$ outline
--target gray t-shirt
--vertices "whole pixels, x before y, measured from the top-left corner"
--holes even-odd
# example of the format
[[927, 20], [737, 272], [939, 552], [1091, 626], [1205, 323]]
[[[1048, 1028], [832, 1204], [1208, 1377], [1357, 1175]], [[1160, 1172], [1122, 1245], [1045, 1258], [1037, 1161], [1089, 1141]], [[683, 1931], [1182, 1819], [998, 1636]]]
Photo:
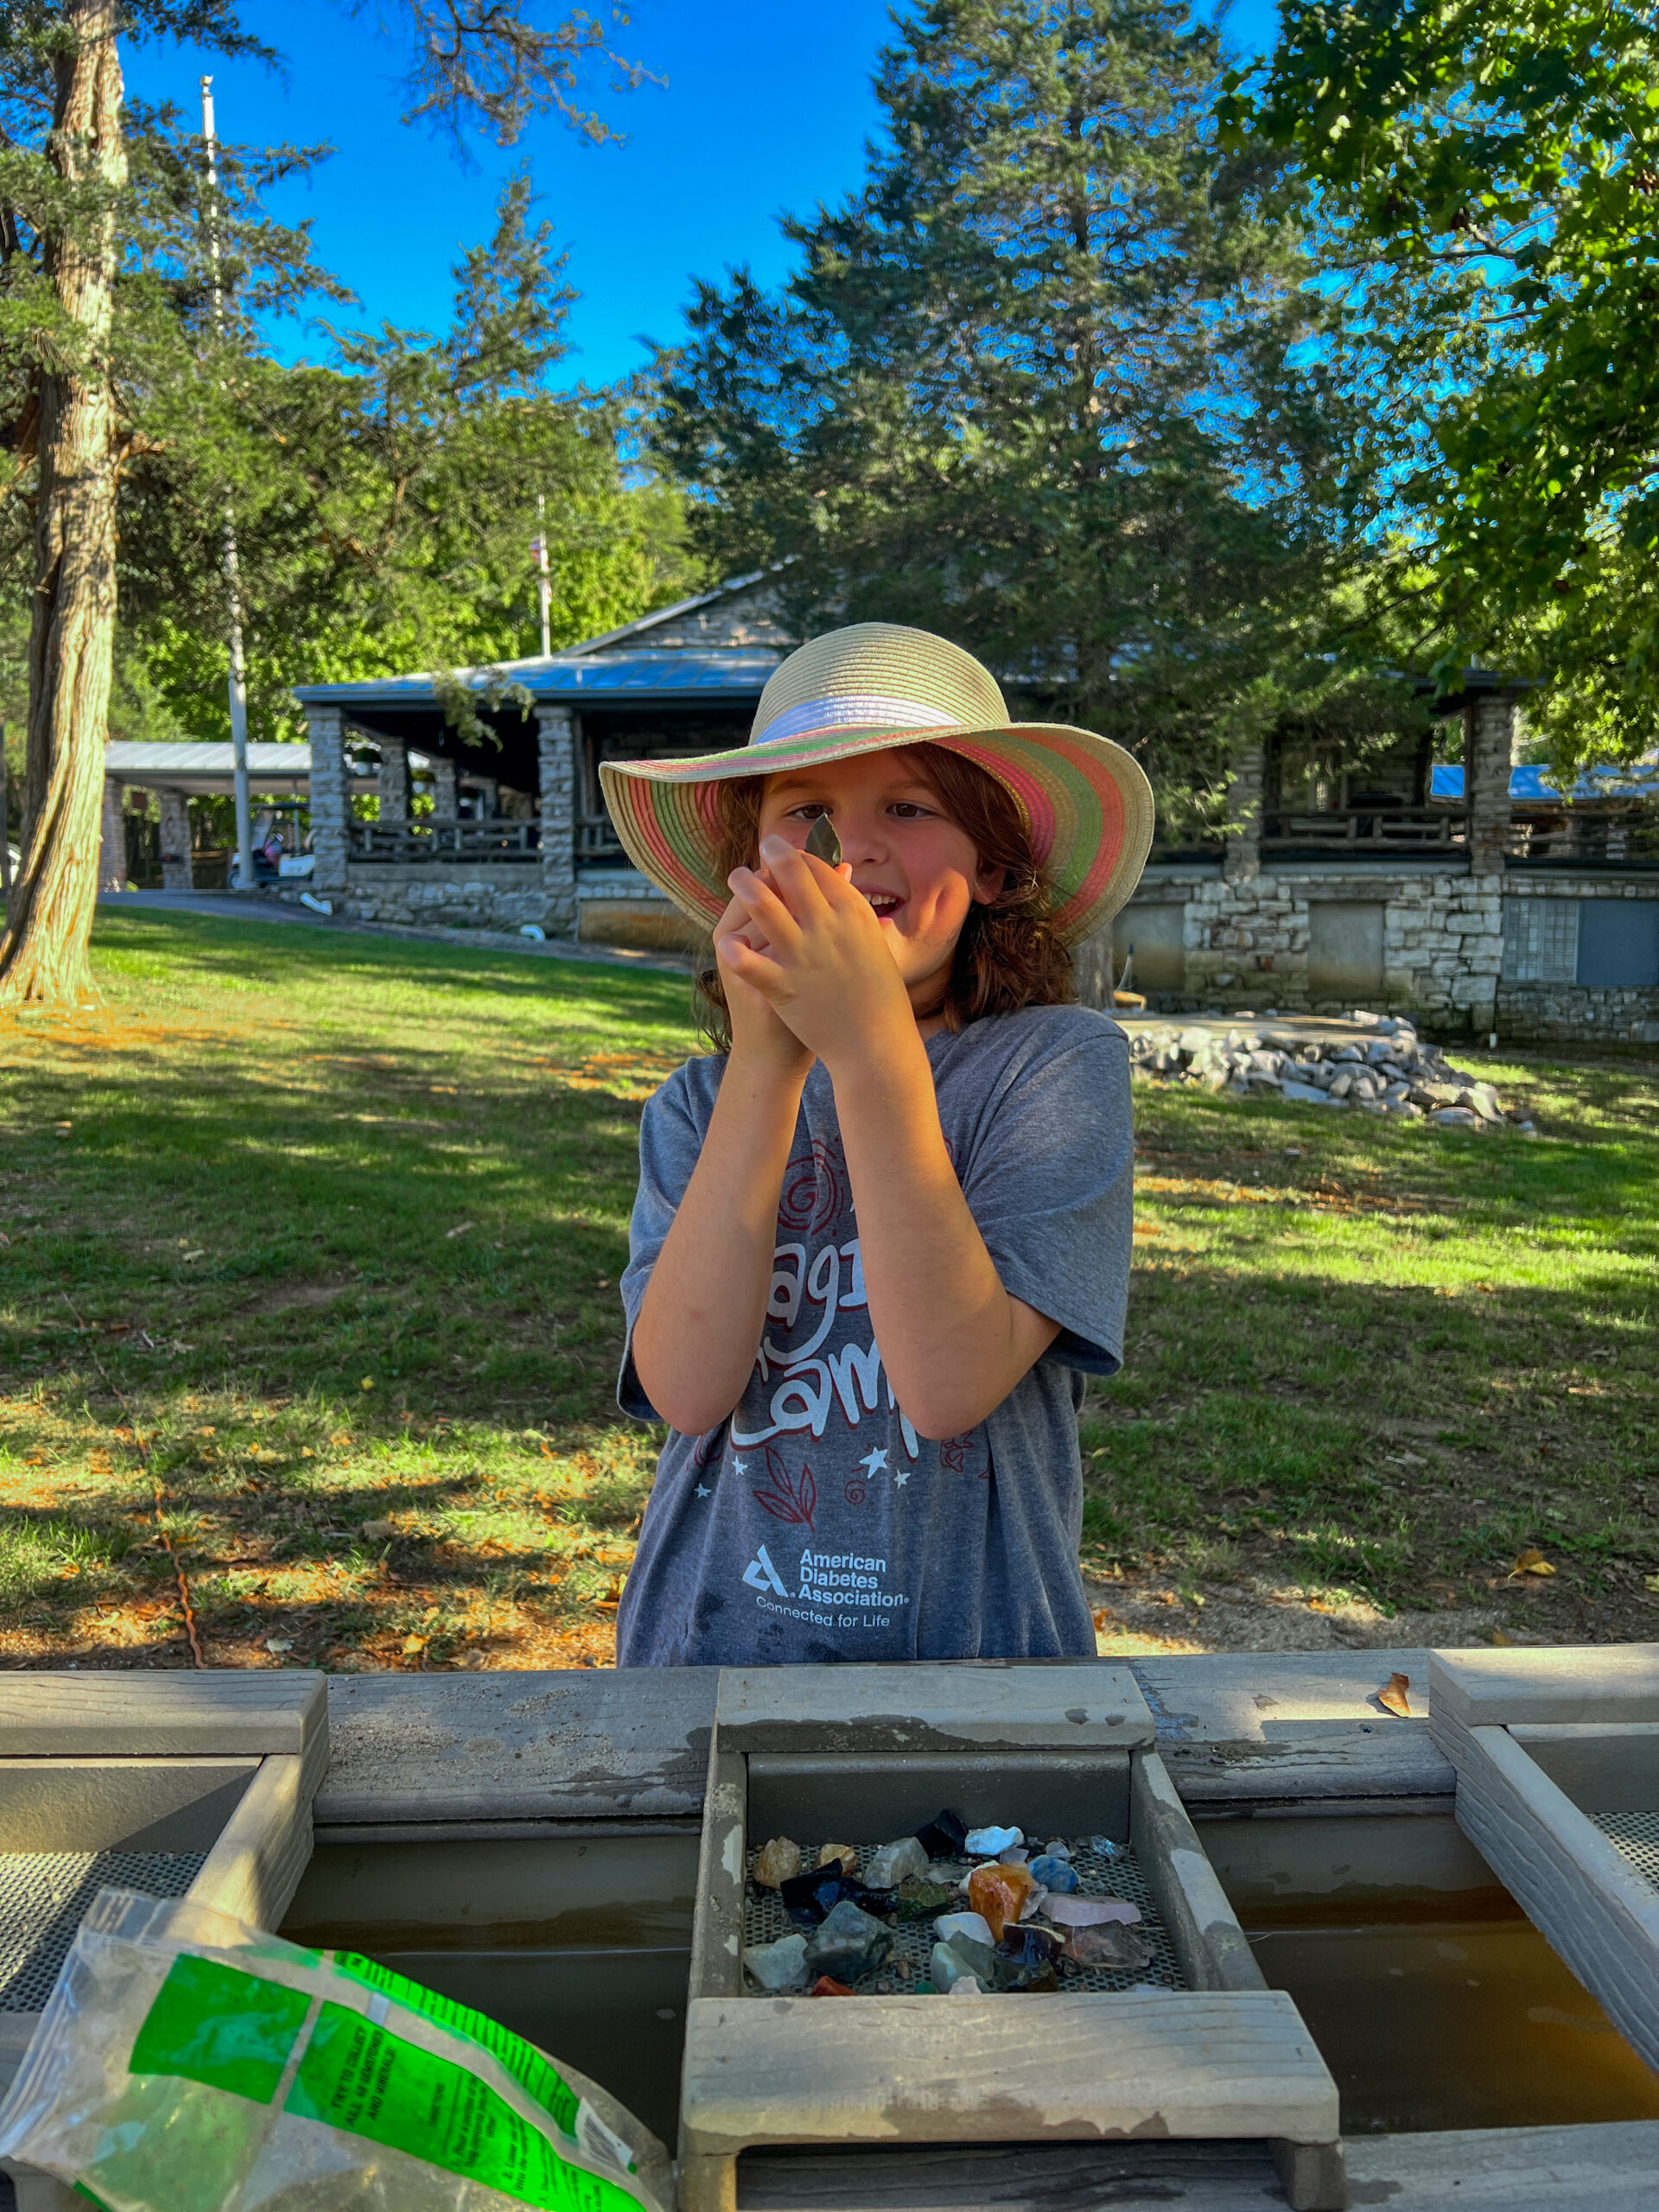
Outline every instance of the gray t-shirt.
[[[1077, 1562], [1083, 1491], [1076, 1419], [1085, 1374], [1111, 1375], [1120, 1365], [1130, 1248], [1133, 1154], [1126, 1037], [1108, 1017], [1080, 1007], [1046, 1007], [987, 1020], [927, 1040], [943, 1132], [967, 1201], [1006, 1290], [1061, 1325], [1053, 1344], [985, 1421], [943, 1444], [919, 1438], [894, 1401], [868, 1322], [857, 1228], [830, 1079], [820, 1064], [809, 1073], [780, 1200], [767, 1326], [741, 1405], [707, 1436], [669, 1434], [618, 1617], [619, 1665], [738, 1664], [1094, 1655], [1096, 1643]], [[641, 1173], [622, 1292], [630, 1336], [618, 1391], [625, 1413], [653, 1418], [632, 1363], [632, 1337], [651, 1272], [693, 1172], [727, 1063], [715, 1056], [690, 1060], [649, 1102], [641, 1125]]]

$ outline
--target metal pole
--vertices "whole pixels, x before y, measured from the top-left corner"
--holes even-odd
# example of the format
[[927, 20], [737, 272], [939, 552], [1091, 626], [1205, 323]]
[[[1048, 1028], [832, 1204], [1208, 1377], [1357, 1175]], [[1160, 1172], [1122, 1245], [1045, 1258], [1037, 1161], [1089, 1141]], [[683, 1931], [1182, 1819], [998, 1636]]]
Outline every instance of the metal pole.
[[537, 504], [539, 531], [535, 543], [538, 569], [538, 592], [540, 612], [541, 650], [543, 658], [550, 658], [550, 582], [545, 529], [545, 494], [537, 493]]
[[[232, 504], [227, 496], [224, 509], [223, 537], [228, 618], [228, 702], [232, 744], [238, 887], [249, 893], [257, 887], [251, 840], [251, 821], [247, 750], [245, 671], [239, 594], [239, 572]], [[215, 123], [211, 75], [200, 78], [202, 132], [206, 153], [207, 190], [207, 234], [215, 334], [222, 334], [223, 320], [219, 228]]]

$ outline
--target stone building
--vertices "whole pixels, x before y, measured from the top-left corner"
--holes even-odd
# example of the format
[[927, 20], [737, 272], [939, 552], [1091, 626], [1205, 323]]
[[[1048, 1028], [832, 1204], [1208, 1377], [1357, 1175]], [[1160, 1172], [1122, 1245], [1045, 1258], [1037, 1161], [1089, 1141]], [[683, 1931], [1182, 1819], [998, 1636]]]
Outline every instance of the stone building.
[[[1078, 964], [1084, 995], [1103, 1004], [1128, 962], [1132, 985], [1164, 1009], [1344, 1010], [1357, 1005], [1412, 1014], [1433, 1032], [1640, 1046], [1659, 1042], [1659, 857], [1632, 805], [1561, 809], [1512, 796], [1518, 687], [1472, 671], [1464, 694], [1437, 709], [1463, 720], [1463, 778], [1433, 767], [1432, 733], [1354, 771], [1336, 761], [1262, 749], [1238, 763], [1228, 813], [1238, 832], [1206, 850], [1156, 849], [1139, 891], [1110, 933], [1083, 948]], [[519, 928], [631, 945], [684, 944], [686, 925], [621, 854], [603, 808], [597, 769], [606, 757], [682, 754], [743, 744], [765, 680], [788, 647], [763, 578], [748, 577], [560, 653], [499, 671], [518, 696], [479, 700], [488, 742], [465, 744], [446, 723], [436, 685], [424, 676], [300, 689], [309, 726], [315, 893], [362, 918]], [[367, 747], [378, 756], [378, 821], [356, 820], [346, 790], [349, 760]], [[411, 792], [422, 789], [432, 809], [411, 812]]]

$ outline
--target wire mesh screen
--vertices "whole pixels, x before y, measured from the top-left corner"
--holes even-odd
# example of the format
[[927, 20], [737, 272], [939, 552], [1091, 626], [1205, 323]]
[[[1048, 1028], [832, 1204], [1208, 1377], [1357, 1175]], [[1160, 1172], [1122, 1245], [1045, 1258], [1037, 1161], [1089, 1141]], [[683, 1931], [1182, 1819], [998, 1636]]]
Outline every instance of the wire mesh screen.
[[1613, 1842], [1628, 1861], [1654, 1886], [1659, 1889], [1659, 1812], [1618, 1812], [1591, 1815], [1596, 1827]]
[[[1151, 1961], [1135, 1970], [1085, 1967], [1062, 1959], [1058, 1965], [1062, 1989], [1069, 1991], [1124, 1991], [1141, 1986], [1182, 1990], [1189, 1986], [1135, 1855], [1125, 1848], [1105, 1859], [1090, 1849], [1087, 1839], [1067, 1839], [1083, 1896], [1120, 1898], [1137, 1905], [1142, 1916], [1133, 1930], [1151, 1948]], [[905, 1994], [931, 1987], [927, 1964], [935, 1937], [931, 1919], [895, 1923], [893, 1949], [880, 1970], [858, 1982], [859, 1994]], [[757, 1947], [795, 1931], [777, 1891], [758, 1886], [752, 1878], [757, 1851], [750, 1851], [744, 1944]], [[954, 1885], [969, 1866], [966, 1861], [949, 1867], [937, 1861], [929, 1878], [952, 1888], [952, 1900], [940, 1910], [950, 1913], [969, 1910], [966, 1892], [955, 1892]], [[804, 1869], [817, 1864], [819, 1845], [802, 1846]], [[857, 1844], [860, 1867], [865, 1866], [879, 1843]]]
[[113, 1885], [160, 1898], [184, 1896], [205, 1862], [206, 1853], [128, 1853], [111, 1851], [48, 1853], [0, 1853], [0, 2012], [36, 2012], [43, 2008], [85, 1913], [100, 1888]]

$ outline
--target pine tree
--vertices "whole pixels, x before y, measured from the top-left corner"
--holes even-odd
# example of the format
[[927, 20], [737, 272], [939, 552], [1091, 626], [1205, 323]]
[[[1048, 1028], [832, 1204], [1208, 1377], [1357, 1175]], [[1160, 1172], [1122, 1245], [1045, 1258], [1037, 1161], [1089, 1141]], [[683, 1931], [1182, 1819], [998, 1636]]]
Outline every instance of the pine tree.
[[1279, 711], [1286, 655], [1305, 663], [1344, 549], [1337, 493], [1341, 410], [1319, 368], [1300, 236], [1284, 213], [1278, 168], [1255, 150], [1224, 156], [1211, 120], [1223, 59], [1217, 35], [1166, 0], [923, 0], [883, 58], [876, 86], [885, 127], [863, 191], [844, 208], [785, 226], [803, 256], [799, 274], [777, 295], [763, 294], [746, 273], [697, 289], [687, 345], [662, 361], [663, 450], [702, 498], [698, 527], [724, 560], [785, 562], [779, 585], [799, 626], [878, 615], [942, 630], [984, 656], [1033, 706], [1116, 734], [1155, 765], [1172, 809], [1217, 784], [1227, 749]]

